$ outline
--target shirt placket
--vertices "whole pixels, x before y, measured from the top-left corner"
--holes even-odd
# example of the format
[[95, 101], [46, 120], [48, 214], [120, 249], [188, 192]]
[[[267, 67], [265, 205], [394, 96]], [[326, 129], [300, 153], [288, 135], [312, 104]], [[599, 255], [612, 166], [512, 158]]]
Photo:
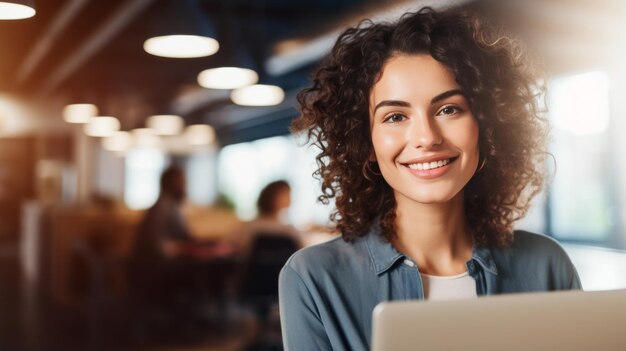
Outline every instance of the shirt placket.
[[403, 262], [402, 272], [403, 270], [405, 289], [405, 299], [423, 299], [424, 294], [423, 287], [423, 283], [417, 266], [415, 262], [408, 258], [405, 258]]
[[469, 275], [475, 280], [476, 284], [476, 292], [478, 296], [484, 295], [488, 295], [488, 290], [486, 284], [485, 276], [483, 271], [480, 266], [475, 260], [471, 260], [466, 264]]

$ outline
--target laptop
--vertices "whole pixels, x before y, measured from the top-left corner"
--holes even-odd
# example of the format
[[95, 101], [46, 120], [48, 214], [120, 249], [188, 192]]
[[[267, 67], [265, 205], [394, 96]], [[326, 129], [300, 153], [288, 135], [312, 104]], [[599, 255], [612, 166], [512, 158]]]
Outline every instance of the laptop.
[[481, 351], [523, 350], [544, 351], [565, 350], [569, 351], [608, 350], [626, 350], [626, 290], [588, 292], [574, 291], [522, 294], [514, 294], [480, 297], [476, 299], [445, 301], [415, 301], [385, 302], [376, 306], [373, 313], [372, 351], [454, 350]]

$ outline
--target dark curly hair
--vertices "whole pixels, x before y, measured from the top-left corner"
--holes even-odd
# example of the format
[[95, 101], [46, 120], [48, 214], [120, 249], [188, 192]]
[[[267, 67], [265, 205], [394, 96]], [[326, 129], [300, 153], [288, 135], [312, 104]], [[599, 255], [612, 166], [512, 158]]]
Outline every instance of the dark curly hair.
[[298, 95], [302, 115], [293, 121], [291, 128], [294, 133], [303, 132], [321, 151], [316, 158], [319, 169], [313, 174], [322, 180], [320, 202], [327, 204], [334, 198], [337, 209], [330, 216], [345, 240], [350, 241], [367, 233], [376, 219], [380, 218], [381, 235], [389, 241], [395, 233], [396, 205], [392, 190], [379, 173], [371, 172], [368, 160], [372, 152], [368, 103], [370, 91], [380, 76], [383, 65], [394, 55], [428, 54], [440, 62], [453, 73], [464, 94], [479, 125], [479, 149], [482, 166], [464, 188], [466, 217], [476, 244], [482, 246], [505, 246], [511, 241], [514, 222], [525, 215], [532, 199], [543, 187], [547, 123], [538, 102], [544, 86], [537, 83], [518, 42], [498, 32], [468, 10], [451, 10], [440, 12], [425, 8], [418, 12], [405, 14], [395, 23], [373, 23], [367, 20], [341, 34], [329, 56], [325, 58], [313, 73], [313, 84]]

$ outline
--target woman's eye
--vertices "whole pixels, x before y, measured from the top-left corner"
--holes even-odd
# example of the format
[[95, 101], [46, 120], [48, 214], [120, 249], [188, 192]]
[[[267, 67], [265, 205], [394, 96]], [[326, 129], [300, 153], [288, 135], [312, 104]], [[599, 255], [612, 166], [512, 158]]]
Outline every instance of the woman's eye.
[[458, 108], [454, 106], [445, 106], [439, 111], [438, 115], [450, 115], [455, 114], [460, 112], [462, 111]]
[[404, 115], [395, 113], [397, 114], [388, 115], [385, 119], [384, 122], [394, 123], [403, 121], [406, 117]]

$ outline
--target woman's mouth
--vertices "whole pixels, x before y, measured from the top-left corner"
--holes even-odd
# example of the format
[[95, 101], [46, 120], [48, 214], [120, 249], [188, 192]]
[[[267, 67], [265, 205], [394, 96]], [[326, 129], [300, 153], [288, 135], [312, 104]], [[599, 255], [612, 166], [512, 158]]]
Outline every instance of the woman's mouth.
[[457, 157], [453, 157], [453, 158], [444, 159], [435, 161], [428, 162], [412, 163], [405, 164], [405, 166], [411, 169], [416, 170], [431, 170], [443, 167], [453, 162], [457, 159]]

